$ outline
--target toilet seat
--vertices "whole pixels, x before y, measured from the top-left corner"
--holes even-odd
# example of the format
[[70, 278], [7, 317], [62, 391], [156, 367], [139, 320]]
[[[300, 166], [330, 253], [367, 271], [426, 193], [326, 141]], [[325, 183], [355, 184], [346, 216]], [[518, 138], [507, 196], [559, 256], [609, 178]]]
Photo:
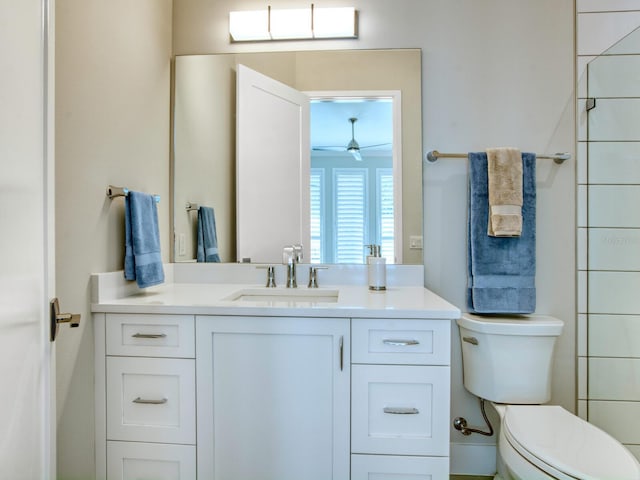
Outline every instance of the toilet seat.
[[558, 406], [520, 405], [507, 405], [502, 425], [505, 437], [517, 452], [546, 473], [562, 480], [599, 480], [605, 478], [614, 478], [618, 480], [640, 479], [640, 466], [635, 458], [617, 441], [603, 431]]

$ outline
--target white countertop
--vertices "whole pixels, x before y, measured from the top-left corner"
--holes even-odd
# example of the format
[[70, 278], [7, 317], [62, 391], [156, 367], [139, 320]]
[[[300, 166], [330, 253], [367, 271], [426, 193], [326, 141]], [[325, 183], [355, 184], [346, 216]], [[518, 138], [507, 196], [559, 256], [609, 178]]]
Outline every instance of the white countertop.
[[[171, 266], [164, 272], [168, 280], [164, 284], [142, 290], [133, 287], [130, 282], [124, 282], [121, 272], [92, 275], [93, 299], [91, 307], [92, 312], [121, 313], [268, 316], [340, 317], [431, 319], [458, 319], [461, 311], [434, 293], [419, 285], [389, 285], [386, 291], [370, 291], [366, 285], [341, 284], [323, 285], [315, 290], [299, 284], [296, 294], [312, 290], [316, 293], [338, 291], [338, 298], [331, 302], [293, 301], [278, 298], [253, 301], [236, 301], [228, 299], [238, 292], [247, 289], [261, 289], [276, 293], [273, 288], [267, 289], [263, 284], [247, 282], [237, 283], [226, 283], [219, 278], [209, 283], [200, 282], [188, 283], [189, 276], [179, 275], [181, 281], [175, 283], [173, 270]], [[284, 294], [291, 290], [278, 285], [277, 292]]]

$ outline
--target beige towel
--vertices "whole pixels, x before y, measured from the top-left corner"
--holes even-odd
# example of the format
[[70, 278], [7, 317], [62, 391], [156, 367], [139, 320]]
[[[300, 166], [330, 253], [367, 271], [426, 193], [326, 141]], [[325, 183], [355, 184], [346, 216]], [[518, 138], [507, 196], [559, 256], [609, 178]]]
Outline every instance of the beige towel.
[[488, 235], [496, 237], [515, 237], [520, 236], [522, 231], [523, 175], [522, 159], [520, 149], [507, 147], [491, 148], [486, 150], [488, 163], [488, 186], [489, 210]]

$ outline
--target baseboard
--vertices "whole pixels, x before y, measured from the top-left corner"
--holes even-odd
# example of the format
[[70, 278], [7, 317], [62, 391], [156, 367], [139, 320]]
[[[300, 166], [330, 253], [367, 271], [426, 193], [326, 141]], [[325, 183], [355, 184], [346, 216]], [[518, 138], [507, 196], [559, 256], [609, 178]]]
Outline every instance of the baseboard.
[[453, 475], [468, 475], [493, 476], [496, 471], [496, 445], [488, 444], [482, 444], [450, 443], [450, 473]]

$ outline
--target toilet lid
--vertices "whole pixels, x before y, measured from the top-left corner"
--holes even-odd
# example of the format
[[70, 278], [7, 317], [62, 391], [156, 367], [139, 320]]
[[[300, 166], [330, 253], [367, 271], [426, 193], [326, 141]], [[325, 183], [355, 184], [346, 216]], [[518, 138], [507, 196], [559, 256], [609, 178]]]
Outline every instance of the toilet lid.
[[518, 452], [541, 469], [548, 472], [561, 472], [567, 478], [586, 480], [607, 478], [619, 480], [640, 479], [640, 465], [633, 455], [616, 440], [603, 431], [558, 406], [541, 406], [509, 405], [506, 409], [503, 425], [505, 437]]

